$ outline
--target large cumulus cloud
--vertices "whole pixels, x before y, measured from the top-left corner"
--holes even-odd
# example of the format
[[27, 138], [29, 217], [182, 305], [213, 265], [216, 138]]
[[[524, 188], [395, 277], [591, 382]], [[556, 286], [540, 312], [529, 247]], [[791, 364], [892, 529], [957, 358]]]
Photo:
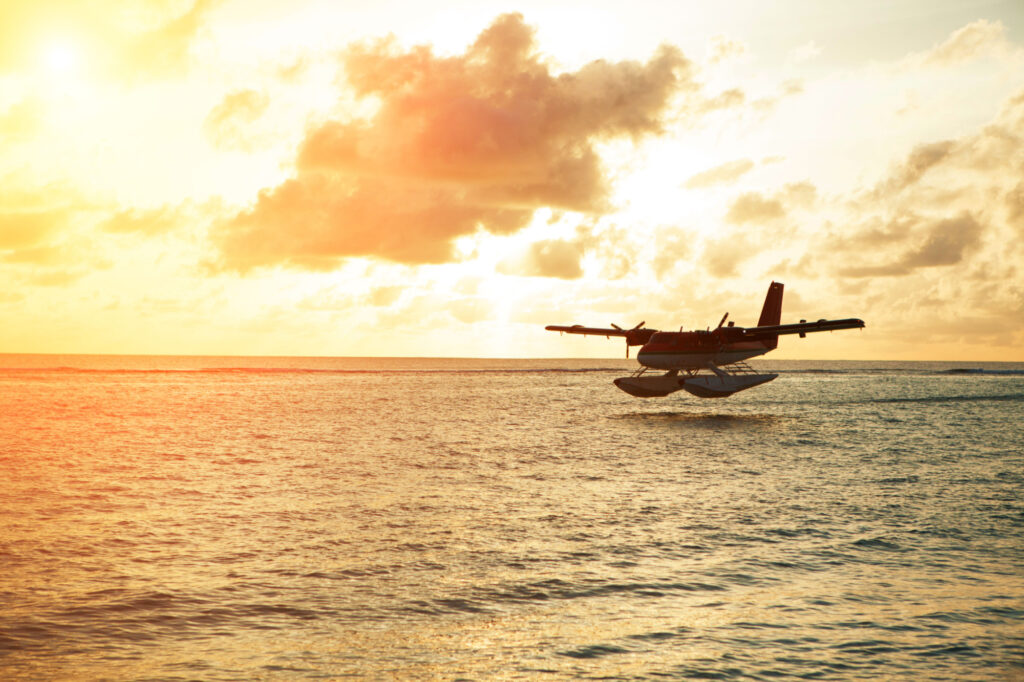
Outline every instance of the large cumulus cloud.
[[481, 229], [502, 235], [524, 227], [535, 209], [544, 206], [595, 213], [607, 211], [610, 186], [594, 144], [618, 136], [636, 139], [661, 133], [672, 96], [693, 86], [691, 64], [677, 49], [663, 45], [646, 63], [595, 61], [572, 73], [556, 74], [537, 52], [533, 31], [517, 13], [499, 16], [462, 55], [441, 58], [425, 45], [404, 51], [388, 40], [348, 47], [343, 56], [350, 91], [377, 104], [375, 113], [367, 119], [333, 120], [310, 130], [297, 153], [294, 178], [261, 192], [253, 205], [216, 227], [211, 235], [221, 250], [221, 267], [244, 272], [256, 266], [283, 265], [327, 270], [346, 257], [369, 256], [407, 263], [441, 263], [452, 258], [452, 239]]

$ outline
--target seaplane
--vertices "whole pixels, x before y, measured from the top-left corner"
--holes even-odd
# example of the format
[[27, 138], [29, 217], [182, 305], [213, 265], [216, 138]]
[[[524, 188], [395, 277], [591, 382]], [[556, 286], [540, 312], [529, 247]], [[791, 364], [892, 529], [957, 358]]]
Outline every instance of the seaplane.
[[[798, 334], [801, 339], [808, 333], [863, 328], [865, 322], [855, 318], [809, 321], [803, 319], [798, 323], [780, 324], [784, 284], [773, 281], [769, 287], [757, 325], [752, 327], [738, 327], [724, 315], [715, 329], [673, 332], [644, 328], [644, 321], [627, 330], [614, 324], [609, 328], [586, 327], [581, 325], [548, 325], [545, 329], [562, 333], [625, 338], [627, 359], [631, 346], [642, 346], [636, 356], [641, 367], [629, 376], [614, 379], [613, 383], [628, 394], [642, 398], [663, 397], [680, 390], [702, 398], [721, 398], [777, 379], [778, 374], [758, 372], [746, 364], [745, 360], [765, 354], [777, 348], [779, 335]], [[663, 374], [650, 370], [665, 370]]]

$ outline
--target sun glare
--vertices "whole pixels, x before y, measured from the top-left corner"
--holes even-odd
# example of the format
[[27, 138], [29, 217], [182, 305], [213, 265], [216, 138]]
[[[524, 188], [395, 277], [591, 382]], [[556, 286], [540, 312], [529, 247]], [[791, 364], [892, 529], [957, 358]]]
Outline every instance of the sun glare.
[[51, 42], [44, 46], [42, 53], [44, 63], [47, 70], [51, 73], [57, 75], [66, 75], [76, 70], [79, 60], [79, 56], [74, 48], [69, 44], [62, 42]]

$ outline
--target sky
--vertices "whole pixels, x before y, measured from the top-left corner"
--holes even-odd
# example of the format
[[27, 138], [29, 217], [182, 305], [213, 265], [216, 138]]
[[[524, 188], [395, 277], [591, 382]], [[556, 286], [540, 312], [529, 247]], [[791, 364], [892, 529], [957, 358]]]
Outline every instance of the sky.
[[754, 325], [770, 281], [786, 283], [783, 320], [859, 317], [866, 329], [783, 339], [773, 359], [1024, 361], [1024, 4], [1017, 1], [656, 1], [372, 3], [313, 0], [8, 0], [0, 5], [0, 352], [241, 355], [524, 357], [618, 357], [622, 341], [546, 333], [544, 324], [635, 325], [667, 329], [713, 327], [726, 311], [738, 325]]

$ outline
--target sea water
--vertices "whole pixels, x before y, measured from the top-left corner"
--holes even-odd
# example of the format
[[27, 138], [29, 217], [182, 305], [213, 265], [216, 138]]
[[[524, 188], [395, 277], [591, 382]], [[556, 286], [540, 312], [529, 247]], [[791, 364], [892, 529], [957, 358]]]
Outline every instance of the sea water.
[[779, 379], [728, 399], [703, 400], [681, 392], [663, 399], [633, 399], [610, 384], [633, 367], [624, 361], [0, 356], [0, 679], [162, 680], [361, 679], [1022, 679], [1024, 673], [1024, 364], [762, 362]]

